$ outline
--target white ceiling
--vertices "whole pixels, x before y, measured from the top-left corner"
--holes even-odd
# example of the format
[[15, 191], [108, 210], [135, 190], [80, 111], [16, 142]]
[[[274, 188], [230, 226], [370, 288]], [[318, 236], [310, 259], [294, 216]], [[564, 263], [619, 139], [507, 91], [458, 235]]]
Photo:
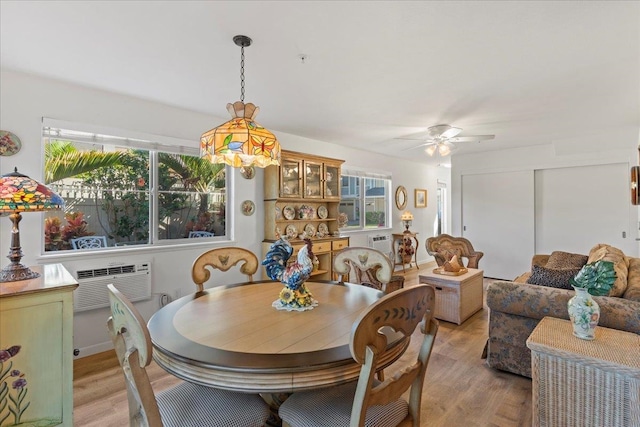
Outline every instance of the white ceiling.
[[[403, 157], [430, 159], [420, 149], [401, 151], [418, 143], [393, 138], [425, 135], [428, 126], [444, 123], [463, 128], [461, 135], [496, 134], [494, 141], [459, 144], [459, 152], [577, 141], [624, 132], [637, 138], [640, 131], [640, 2], [586, 1], [453, 2], [351, 1], [316, 2], [304, 1], [257, 2], [219, 1], [0, 1], [0, 48], [2, 68], [34, 73], [227, 118], [226, 104], [240, 99], [240, 49], [232, 42], [233, 35], [244, 34], [253, 39], [253, 45], [245, 49], [246, 101], [260, 106], [259, 122], [269, 129]], [[308, 55], [304, 64], [298, 56]]]

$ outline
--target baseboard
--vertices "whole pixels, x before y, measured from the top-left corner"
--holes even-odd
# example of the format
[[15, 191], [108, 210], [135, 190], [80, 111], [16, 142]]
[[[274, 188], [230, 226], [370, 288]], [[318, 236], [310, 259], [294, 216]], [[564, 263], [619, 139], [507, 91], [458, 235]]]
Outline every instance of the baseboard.
[[80, 348], [77, 356], [74, 356], [74, 360], [86, 357], [114, 349], [112, 341], [107, 342], [101, 343], [86, 347]]

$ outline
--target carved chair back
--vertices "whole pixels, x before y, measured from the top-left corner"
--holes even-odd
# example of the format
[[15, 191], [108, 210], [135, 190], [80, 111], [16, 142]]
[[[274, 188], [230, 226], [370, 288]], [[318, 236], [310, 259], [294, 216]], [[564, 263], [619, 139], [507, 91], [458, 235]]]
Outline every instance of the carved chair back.
[[339, 252], [335, 257], [333, 267], [335, 272], [339, 274], [338, 281], [343, 282], [345, 278], [349, 281], [349, 274], [353, 268], [355, 278], [355, 282], [381, 290], [383, 290], [391, 279], [393, 271], [393, 263], [386, 255], [376, 249], [365, 247], [348, 247]]
[[208, 267], [226, 272], [232, 267], [241, 262], [240, 271], [247, 276], [249, 282], [253, 281], [253, 276], [257, 271], [259, 263], [255, 254], [247, 249], [234, 247], [227, 247], [225, 248], [219, 248], [210, 250], [200, 255], [194, 262], [192, 268], [192, 278], [199, 292], [203, 291], [204, 287], [204, 283], [210, 279], [211, 273]]

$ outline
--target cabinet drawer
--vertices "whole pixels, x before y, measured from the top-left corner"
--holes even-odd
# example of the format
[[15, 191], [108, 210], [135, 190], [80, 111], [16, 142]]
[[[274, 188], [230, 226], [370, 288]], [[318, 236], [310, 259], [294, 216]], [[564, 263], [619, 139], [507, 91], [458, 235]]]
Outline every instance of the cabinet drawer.
[[313, 246], [313, 252], [316, 253], [328, 252], [331, 251], [331, 242], [323, 242], [319, 243], [314, 243]]
[[[313, 252], [317, 254], [317, 253], [330, 252], [331, 250], [331, 242], [323, 242], [319, 243], [315, 242], [312, 248]], [[300, 244], [292, 244], [292, 245], [294, 249], [293, 255], [296, 255], [299, 250], [306, 244], [302, 243]]]
[[340, 250], [344, 248], [349, 246], [349, 240], [347, 239], [343, 239], [341, 240], [337, 240], [332, 242], [332, 249], [333, 251]]

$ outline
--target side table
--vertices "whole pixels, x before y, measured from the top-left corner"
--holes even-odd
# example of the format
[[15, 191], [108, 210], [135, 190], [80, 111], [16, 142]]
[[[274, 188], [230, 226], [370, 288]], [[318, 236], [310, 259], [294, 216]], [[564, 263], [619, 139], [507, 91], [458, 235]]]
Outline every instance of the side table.
[[[392, 234], [393, 240], [392, 247], [394, 251], [394, 259], [397, 259], [399, 249], [404, 247], [404, 239], [407, 238], [413, 239], [415, 242], [415, 249], [413, 258], [415, 262], [416, 268], [419, 269], [417, 258], [419, 243], [417, 236], [417, 232], [406, 231], [402, 233], [396, 233]], [[394, 262], [394, 267], [397, 265], [402, 265], [403, 273], [405, 272], [405, 263], [403, 258], [401, 256], [400, 262]], [[411, 268], [411, 262], [409, 262], [409, 268]]]
[[446, 275], [430, 272], [425, 272], [419, 275], [419, 283], [424, 283], [434, 286], [436, 298], [435, 304], [434, 317], [439, 319], [455, 323], [459, 325], [482, 308], [483, 302], [483, 270], [468, 268], [468, 272], [458, 276]]
[[533, 426], [600, 426], [615, 427], [640, 426], [640, 336], [632, 333], [597, 326], [595, 341], [582, 340], [573, 335], [571, 322], [546, 316], [538, 324], [527, 340], [527, 346], [532, 352], [532, 380]]

